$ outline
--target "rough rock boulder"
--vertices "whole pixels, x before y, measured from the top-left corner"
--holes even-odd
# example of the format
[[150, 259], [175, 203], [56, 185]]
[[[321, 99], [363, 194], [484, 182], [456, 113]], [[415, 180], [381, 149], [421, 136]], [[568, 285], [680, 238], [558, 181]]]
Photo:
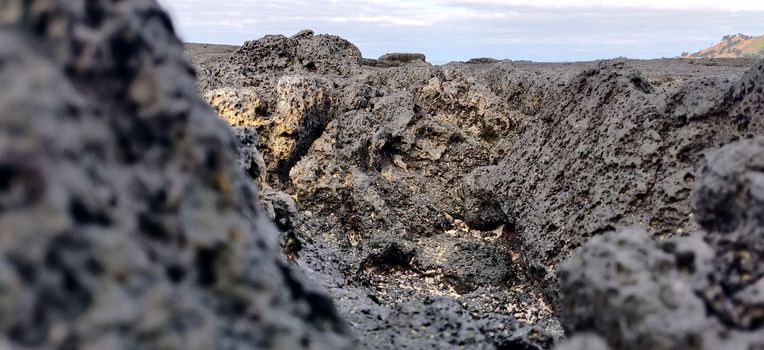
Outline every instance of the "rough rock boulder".
[[414, 61], [426, 61], [426, 57], [424, 54], [416, 53], [389, 53], [379, 57], [378, 61], [387, 62], [408, 63]]
[[679, 237], [663, 242], [654, 241], [645, 231], [633, 229], [594, 238], [560, 269], [561, 310], [564, 323], [573, 332], [593, 332], [602, 336], [615, 349], [673, 349], [682, 348], [705, 349], [754, 349], [764, 347], [764, 272], [761, 267], [764, 224], [761, 220], [764, 203], [762, 199], [764, 137], [729, 144], [708, 158], [694, 192], [693, 206], [702, 230], [689, 237]]

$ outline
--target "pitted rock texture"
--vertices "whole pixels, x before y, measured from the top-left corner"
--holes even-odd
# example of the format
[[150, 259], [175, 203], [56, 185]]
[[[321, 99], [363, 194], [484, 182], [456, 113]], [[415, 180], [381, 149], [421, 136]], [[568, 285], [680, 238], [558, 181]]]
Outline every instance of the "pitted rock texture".
[[701, 226], [707, 232], [706, 239], [713, 248], [716, 254], [715, 264], [717, 273], [716, 277], [720, 286], [713, 301], [709, 301], [711, 307], [727, 321], [738, 327], [747, 329], [764, 327], [764, 304], [761, 296], [764, 295], [764, 268], [761, 263], [764, 258], [764, 222], [762, 216], [764, 206], [764, 138], [760, 137], [731, 144], [710, 155], [702, 171], [702, 176], [694, 193], [693, 206]]
[[648, 234], [641, 230], [626, 230], [613, 235], [593, 238], [570, 263], [561, 267], [560, 278], [564, 324], [575, 331], [596, 331], [607, 335], [609, 342], [617, 349], [663, 349], [694, 348], [704, 343], [703, 336], [712, 334], [718, 338], [721, 326], [706, 317], [706, 308], [703, 300], [696, 295], [690, 283], [684, 282], [682, 268], [697, 269], [699, 274], [705, 273], [710, 265], [709, 256], [688, 255], [687, 266], [678, 266], [677, 257], [660, 249]]
[[[547, 96], [532, 121], [524, 126], [519, 136], [506, 151], [507, 155], [497, 166], [479, 169], [469, 177], [465, 211], [468, 224], [480, 227], [503, 222], [514, 225], [531, 258], [543, 266], [553, 266], [591, 236], [636, 224], [647, 228], [656, 236], [680, 235], [696, 230], [689, 203], [690, 194], [704, 150], [752, 134], [761, 134], [764, 130], [753, 124], [742, 128], [730, 118], [710, 115], [713, 108], [721, 103], [734, 81], [726, 77], [705, 77], [693, 79], [677, 89], [662, 91], [638, 70], [623, 60], [600, 63], [572, 77], [558, 95]], [[698, 92], [705, 103], [696, 103]]]
[[764, 226], [761, 220], [761, 211], [764, 206], [760, 193], [764, 179], [762, 172], [764, 137], [731, 143], [709, 156], [702, 169], [694, 192], [693, 207], [702, 230], [689, 237], [679, 237], [663, 242], [654, 241], [645, 231], [627, 230], [593, 239], [560, 269], [561, 301], [564, 324], [575, 332], [594, 332], [604, 337], [614, 349], [673, 349], [682, 348], [705, 349], [756, 349], [764, 346], [764, 273], [760, 268]]
[[[764, 128], [764, 61], [760, 61], [735, 84], [733, 88], [725, 97], [725, 103], [718, 107], [716, 113], [720, 115], [727, 115], [732, 118], [741, 130], [750, 130], [757, 131]], [[756, 135], [758, 133], [749, 133], [749, 136]]]
[[265, 104], [258, 96], [257, 91], [251, 88], [235, 89], [228, 87], [205, 92], [204, 97], [230, 125], [238, 127], [253, 127], [260, 130], [259, 144], [266, 157], [275, 160], [270, 162], [271, 166], [265, 166], [263, 174], [271, 174], [283, 181], [288, 175], [289, 170], [307, 151], [310, 146], [322, 133], [332, 114], [330, 108], [333, 97], [332, 84], [323, 78], [309, 78], [301, 76], [284, 76], [279, 79], [276, 85], [275, 111], [272, 115], [267, 114]]
[[198, 97], [191, 66], [184, 59], [182, 47], [167, 16], [154, 1], [0, 0], [0, 107], [0, 346], [6, 348], [217, 349], [332, 349], [353, 347], [348, 329], [335, 311], [329, 298], [308, 283], [279, 256], [276, 230], [256, 204], [257, 190], [236, 163], [238, 143], [230, 131]]
[[271, 87], [273, 74], [285, 74], [300, 75], [313, 73], [334, 76], [350, 76], [359, 72], [362, 58], [360, 50], [353, 44], [339, 37], [330, 35], [314, 35], [312, 31], [306, 30], [288, 38], [281, 35], [272, 35], [256, 40], [247, 42], [222, 62], [206, 62], [199, 71], [200, 90], [204, 91], [232, 85], [266, 86]]
[[[562, 336], [554, 269], [591, 237], [634, 225], [643, 225], [655, 239], [689, 235], [698, 229], [689, 201], [705, 154], [729, 142], [763, 133], [756, 122], [743, 123], [723, 106], [751, 98], [756, 89], [740, 88], [747, 81], [757, 81], [755, 62], [743, 60], [721, 61], [709, 66], [682, 60], [631, 61], [625, 60], [555, 64], [483, 60], [469, 64], [455, 63], [436, 67], [421, 61], [389, 65], [366, 59], [348, 61], [343, 53], [314, 71], [300, 64], [272, 68], [272, 52], [240, 50], [225, 62], [198, 71], [217, 71], [216, 76], [200, 75], [199, 85], [214, 108], [238, 130], [254, 130], [260, 135], [259, 150], [265, 165], [264, 185], [291, 195], [301, 216], [294, 238], [301, 244], [294, 262], [329, 290], [363, 346], [384, 349], [416, 343], [428, 336], [434, 346], [477, 343], [484, 348], [551, 348]], [[428, 311], [435, 297], [444, 303], [458, 303], [465, 312], [447, 315], [464, 326], [484, 322], [505, 327], [466, 327], [474, 333], [470, 339], [459, 327], [447, 337], [426, 325], [422, 337], [396, 318], [402, 310], [411, 315], [425, 315], [426, 324], [437, 325], [442, 315]], [[291, 120], [278, 108], [287, 97], [278, 90], [282, 80], [325, 83], [323, 89], [294, 89]], [[244, 45], [251, 48], [273, 45], [271, 36]], [[303, 61], [326, 56], [322, 50], [303, 51]], [[285, 41], [315, 40], [318, 36], [305, 32]], [[743, 293], [737, 299], [758, 300], [755, 293]], [[656, 345], [674, 340], [656, 334]], [[233, 89], [222, 100], [217, 89]], [[676, 325], [679, 330], [695, 331], [692, 325]], [[725, 330], [730, 321], [717, 318]], [[286, 126], [276, 134], [274, 124]], [[280, 153], [291, 141], [296, 146]], [[268, 142], [285, 137], [289, 142]], [[634, 257], [634, 264], [648, 264]]]

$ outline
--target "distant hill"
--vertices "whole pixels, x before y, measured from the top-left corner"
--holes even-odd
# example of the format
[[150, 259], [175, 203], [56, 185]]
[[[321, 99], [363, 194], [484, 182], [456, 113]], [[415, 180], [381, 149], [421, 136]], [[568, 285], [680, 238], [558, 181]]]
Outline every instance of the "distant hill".
[[764, 36], [749, 36], [741, 34], [735, 35], [728, 35], [722, 38], [721, 42], [711, 47], [692, 54], [687, 53], [683, 53], [681, 57], [688, 58], [760, 58], [764, 57]]

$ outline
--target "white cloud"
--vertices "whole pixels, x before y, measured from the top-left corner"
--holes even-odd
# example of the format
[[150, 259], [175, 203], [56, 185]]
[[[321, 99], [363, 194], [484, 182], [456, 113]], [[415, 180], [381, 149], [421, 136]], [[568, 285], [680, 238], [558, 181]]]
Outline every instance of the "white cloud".
[[524, 6], [546, 8], [621, 8], [644, 9], [681, 10], [711, 10], [734, 11], [764, 11], [764, 1], [758, 0], [729, 0], [725, 1], [713, 0], [612, 0], [452, 0], [444, 0], [440, 1], [434, 0], [438, 4], [446, 6]]
[[586, 0], [319, 0], [158, 0], [169, 8], [183, 38], [187, 41], [238, 44], [270, 34], [290, 35], [308, 27], [319, 33], [329, 33], [342, 36], [357, 44], [367, 56], [374, 57], [389, 51], [422, 51], [434, 60], [463, 59], [480, 56], [542, 60], [577, 60], [623, 56], [639, 58], [675, 56], [684, 51], [695, 51], [713, 44], [726, 34], [744, 33], [754, 35], [764, 34], [764, 1], [736, 0], [717, 1], [703, 0], [622, 0], [616, 1]]

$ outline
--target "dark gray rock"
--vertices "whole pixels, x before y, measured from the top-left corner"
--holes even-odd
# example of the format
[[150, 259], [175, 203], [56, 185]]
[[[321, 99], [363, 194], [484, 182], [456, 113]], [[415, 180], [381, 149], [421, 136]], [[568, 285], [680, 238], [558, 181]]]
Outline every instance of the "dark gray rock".
[[0, 345], [12, 348], [140, 348], [193, 349], [290, 348], [332, 349], [352, 347], [348, 330], [326, 295], [309, 286], [300, 273], [281, 262], [275, 229], [256, 204], [257, 190], [236, 165], [237, 140], [198, 96], [192, 72], [167, 15], [152, 1], [11, 0], [0, 2], [0, 80], [4, 87], [0, 92], [0, 245]]
[[451, 256], [443, 265], [443, 271], [445, 279], [460, 293], [469, 293], [484, 285], [502, 285], [509, 286], [513, 277], [511, 268], [505, 253], [493, 248], [474, 243], [465, 243], [461, 244], [457, 244]]
[[490, 178], [495, 172], [495, 167], [485, 167], [473, 171], [470, 175], [465, 178], [464, 186], [465, 204], [464, 213], [465, 221], [470, 227], [481, 230], [491, 230], [505, 224], [514, 226], [514, 215], [510, 202], [506, 197], [498, 196], [490, 190], [486, 183], [491, 181]]
[[716, 252], [717, 278], [721, 285], [721, 291], [713, 294], [717, 297], [709, 304], [728, 321], [742, 328], [761, 327], [764, 323], [764, 310], [759, 295], [763, 293], [764, 268], [761, 263], [764, 258], [764, 150], [764, 138], [760, 137], [731, 144], [710, 155], [701, 172], [701, 177], [694, 192], [693, 206], [699, 223], [708, 232], [707, 239]]
[[593, 332], [602, 336], [613, 348], [634, 349], [667, 349], [684, 348], [707, 349], [730, 348], [752, 349], [764, 346], [764, 280], [760, 262], [762, 258], [762, 209], [764, 205], [759, 192], [764, 178], [761, 173], [764, 147], [764, 137], [729, 144], [707, 158], [694, 192], [693, 206], [697, 220], [704, 230], [691, 237], [680, 237], [661, 243], [654, 241], [642, 230], [626, 230], [590, 240], [575, 256], [560, 268], [559, 276], [561, 300], [561, 313], [565, 325], [574, 332]]
[[288, 194], [281, 192], [277, 192], [270, 190], [266, 190], [261, 193], [261, 202], [266, 215], [275, 223], [280, 230], [285, 231], [293, 230], [298, 227], [300, 219], [300, 215], [292, 198]]
[[310, 29], [305, 29], [300, 31], [291, 37], [291, 39], [300, 40], [298, 39], [312, 38], [314, 35], [314, 31]]
[[408, 63], [414, 61], [419, 61], [426, 62], [426, 55], [419, 53], [388, 53], [380, 56], [378, 60], [384, 62], [389, 62]]
[[[449, 323], [475, 324], [488, 348], [549, 348], [562, 335], [554, 305], [558, 289], [551, 271], [590, 238], [634, 224], [648, 226], [650, 235], [660, 238], [692, 234], [697, 229], [690, 205], [690, 194], [707, 150], [762, 131], [754, 122], [746, 126], [720, 112], [748, 67], [734, 60], [703, 68], [680, 60], [618, 61], [547, 64], [518, 61], [475, 64], [453, 63], [439, 68], [417, 60], [387, 68], [372, 60], [349, 63], [338, 71], [311, 71], [300, 67], [268, 68], [243, 73], [247, 64], [229, 61], [223, 70], [227, 87], [236, 90], [227, 102], [211, 99], [223, 118], [238, 128], [241, 120], [251, 121], [258, 133], [269, 186], [292, 196], [299, 211], [305, 214], [298, 230], [303, 249], [296, 262], [335, 296], [342, 314], [354, 325], [361, 343], [371, 348], [390, 348], [390, 338], [413, 347], [422, 334], [409, 335], [406, 323], [387, 319], [406, 307], [405, 317], [427, 311], [434, 295], [449, 295], [465, 312], [449, 315]], [[631, 274], [649, 277], [646, 266], [657, 256], [665, 256], [678, 272], [667, 272], [640, 290], [658, 291], [678, 279], [688, 291], [687, 303], [700, 302], [704, 326], [713, 323], [703, 345], [733, 346], [713, 332], [752, 323], [732, 320], [743, 306], [758, 305], [755, 289], [732, 296], [702, 275], [684, 273], [690, 262], [698, 262], [696, 269], [715, 273], [715, 256], [710, 245], [694, 239], [654, 247], [649, 239], [641, 243], [660, 251], [629, 259], [637, 262]], [[675, 339], [667, 331], [695, 336], [697, 323], [685, 322], [666, 309], [654, 313], [677, 322], [643, 341], [657, 346], [692, 343], [693, 339]], [[323, 81], [321, 89], [294, 89], [285, 94], [278, 89], [280, 80]], [[614, 348], [612, 341], [633, 342], [635, 335], [653, 332], [653, 326], [638, 324], [631, 334], [600, 335]], [[427, 336], [438, 346], [464, 342], [463, 333], [455, 332], [448, 337], [426, 327]], [[310, 118], [284, 118], [279, 105], [308, 106]], [[642, 309], [631, 310], [628, 302], [615, 297], [608, 309], [642, 318]], [[657, 311], [669, 304], [635, 293], [634, 299]], [[719, 317], [704, 314], [714, 295], [732, 308], [715, 310]], [[583, 317], [608, 325], [616, 316], [582, 313]], [[280, 127], [320, 120], [317, 127], [294, 128], [282, 136]], [[200, 87], [218, 84], [215, 77], [200, 75]], [[603, 284], [624, 296], [619, 283]], [[241, 62], [259, 59], [263, 53], [254, 52]], [[300, 140], [301, 147], [288, 146], [290, 140]], [[597, 294], [584, 288], [582, 298]], [[734, 339], [753, 344], [735, 332]], [[298, 40], [315, 40], [307, 33]], [[754, 311], [745, 319], [758, 320]]]
[[663, 349], [696, 348], [702, 345], [704, 336], [720, 330], [720, 326], [707, 317], [704, 301], [695, 294], [691, 284], [685, 281], [675, 257], [660, 248], [644, 230], [631, 229], [608, 235], [593, 238], [570, 260], [561, 266], [559, 274], [563, 324], [575, 332], [593, 332], [603, 335], [615, 349]]
[[[389, 334], [389, 343], [382, 342], [374, 344], [377, 349], [436, 349], [457, 348], [480, 349], [527, 349], [532, 350], [545, 348], [553, 341], [538, 329], [526, 328], [514, 328], [514, 320], [507, 318], [499, 330], [488, 320], [480, 320], [474, 321], [467, 317], [468, 311], [453, 299], [445, 297], [432, 297], [420, 302], [416, 301], [400, 303], [396, 308], [385, 320], [383, 327], [397, 331], [393, 332], [383, 330], [381, 334]], [[493, 332], [504, 334], [492, 340], [484, 334]]]
[[[544, 93], [538, 107], [522, 109], [534, 113], [537, 118], [526, 121], [518, 137], [502, 152], [507, 155], [495, 166], [475, 170], [465, 184], [465, 216], [470, 224], [489, 227], [516, 218], [516, 229], [530, 261], [541, 266], [553, 266], [592, 236], [633, 225], [648, 227], [651, 234], [658, 236], [681, 235], [696, 230], [696, 225], [691, 216], [690, 195], [705, 150], [750, 134], [764, 133], [753, 124], [743, 130], [730, 118], [714, 115], [712, 103], [697, 104], [698, 100], [722, 102], [725, 94], [735, 83], [729, 79], [706, 77], [714, 84], [696, 91], [697, 81], [690, 81], [678, 88], [661, 86], [652, 83], [629, 62], [618, 60], [598, 63], [595, 67], [557, 82], [563, 89], [556, 86]], [[511, 99], [521, 99], [519, 106], [528, 105], [530, 96], [504, 94]], [[553, 79], [544, 77], [545, 72], [534, 78], [536, 84]], [[514, 89], [530, 86], [526, 81], [518, 86], [508, 85]]]
[[759, 61], [755, 66], [738, 81], [725, 97], [725, 103], [721, 105], [715, 112], [721, 115], [728, 115], [736, 124], [742, 130], [761, 130], [764, 126], [764, 93], [764, 61]]
[[259, 143], [259, 138], [255, 129], [251, 127], [240, 127], [236, 128], [232, 128], [234, 134], [240, 145], [239, 154], [239, 163], [244, 172], [260, 186], [265, 185], [266, 166], [262, 154], [258, 151]]
[[426, 300], [423, 304], [418, 302], [402, 302], [385, 321], [385, 326], [399, 330], [391, 339], [390, 349], [442, 349], [452, 347], [468, 347], [476, 349], [489, 349], [494, 348], [481, 332], [477, 323], [473, 321], [464, 321], [465, 310], [453, 299], [445, 298], [434, 298]]
[[376, 59], [363, 58], [360, 63], [365, 66], [384, 68], [396, 67], [400, 66], [400, 62], [390, 61], [383, 61]]
[[346, 77], [359, 74], [362, 60], [361, 52], [355, 45], [339, 37], [330, 35], [315, 35], [309, 30], [303, 30], [291, 37], [280, 35], [269, 35], [257, 40], [246, 42], [223, 61], [207, 62], [197, 69], [199, 89], [203, 92], [225, 87], [261, 87], [264, 93], [260, 96], [267, 108], [275, 108], [275, 103], [269, 104], [276, 99], [275, 88], [281, 78], [286, 75], [296, 75], [317, 74]]
[[[754, 295], [760, 295], [760, 285], [753, 285], [734, 300], [739, 302], [745, 299], [749, 304], [736, 308], [731, 304], [732, 300], [718, 283], [721, 270], [729, 268], [718, 264], [713, 248], [698, 238], [680, 237], [661, 244], [653, 240], [642, 230], [631, 229], [594, 238], [560, 268], [561, 315], [565, 326], [574, 333], [594, 333], [602, 337], [614, 349], [670, 349], [683, 348], [706, 349], [732, 348], [749, 349], [764, 345], [760, 323], [734, 324], [734, 320], [761, 314], [760, 303]], [[721, 304], [728, 308], [718, 308]]]
[[299, 72], [315, 72], [323, 74], [346, 74], [359, 66], [362, 56], [357, 47], [349, 42], [339, 37], [330, 35], [313, 35], [312, 31], [303, 31], [290, 38], [279, 35], [267, 36], [261, 39], [247, 42], [231, 56], [230, 63], [242, 66], [244, 73], [256, 74], [269, 72], [273, 70], [285, 70]]
[[500, 62], [499, 60], [491, 58], [473, 58], [469, 60], [464, 63], [471, 64], [488, 64]]

